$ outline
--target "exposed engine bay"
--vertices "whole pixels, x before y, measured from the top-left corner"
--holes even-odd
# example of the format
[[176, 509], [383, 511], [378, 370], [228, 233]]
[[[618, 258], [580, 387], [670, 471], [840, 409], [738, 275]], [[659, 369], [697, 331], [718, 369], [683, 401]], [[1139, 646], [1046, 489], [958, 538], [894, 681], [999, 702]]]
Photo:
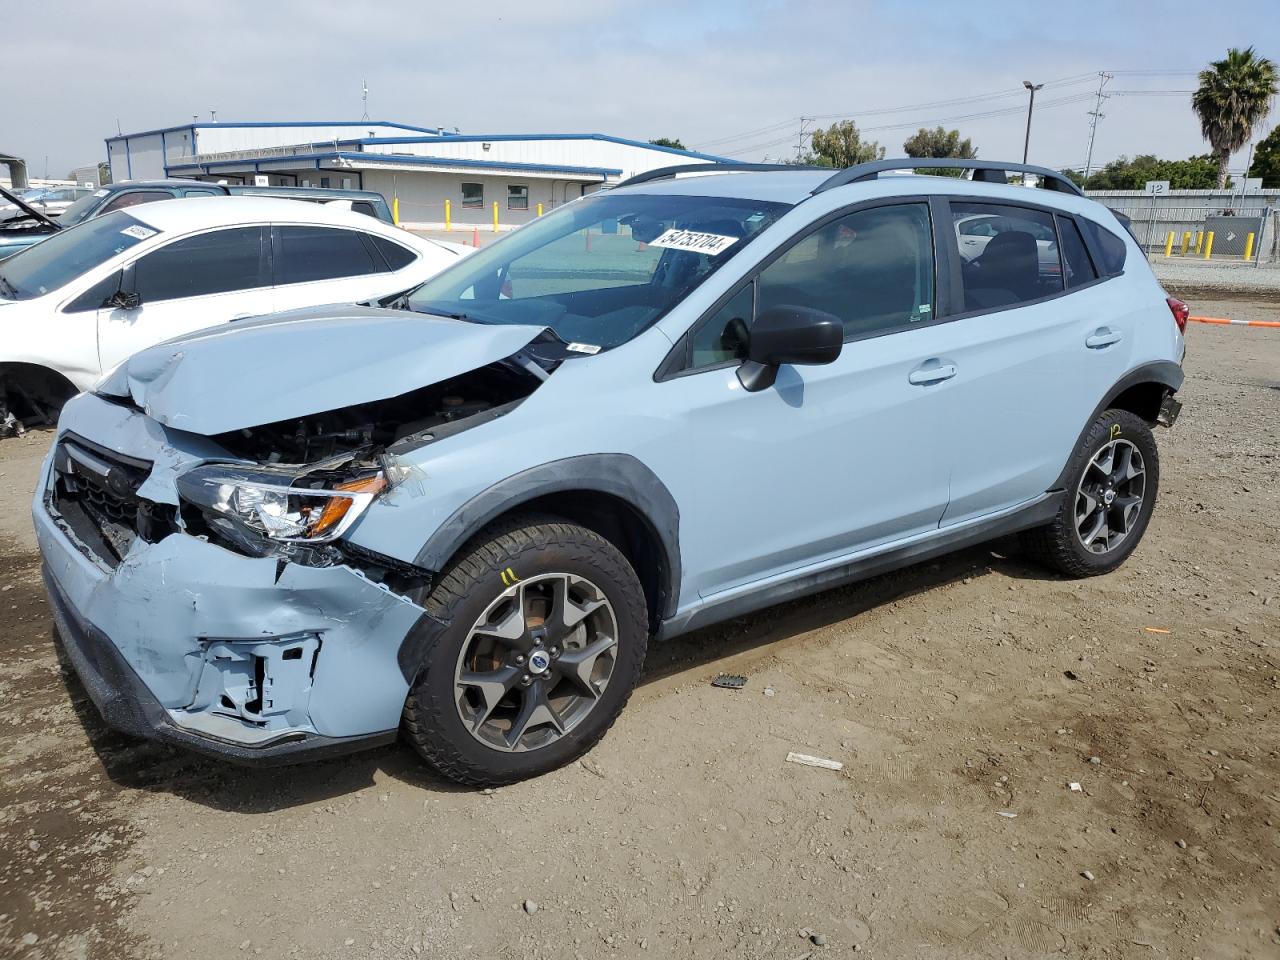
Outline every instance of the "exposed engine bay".
[[541, 366], [511, 358], [399, 396], [218, 435], [215, 440], [237, 456], [264, 464], [308, 464], [331, 459], [345, 453], [406, 452], [471, 425], [474, 418], [488, 419], [507, 412], [536, 389], [547, 375]]

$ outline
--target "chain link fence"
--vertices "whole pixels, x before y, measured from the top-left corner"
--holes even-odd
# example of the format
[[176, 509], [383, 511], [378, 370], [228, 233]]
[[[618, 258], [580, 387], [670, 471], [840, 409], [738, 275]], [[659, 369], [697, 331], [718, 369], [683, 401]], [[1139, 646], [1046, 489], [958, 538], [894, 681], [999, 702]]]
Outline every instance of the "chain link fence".
[[1134, 235], [1149, 256], [1187, 258], [1220, 261], [1248, 261], [1263, 265], [1280, 266], [1280, 191], [1270, 190], [1246, 193], [1223, 191], [1175, 191], [1162, 196], [1152, 196], [1136, 191], [1088, 191], [1089, 196], [1130, 219]]

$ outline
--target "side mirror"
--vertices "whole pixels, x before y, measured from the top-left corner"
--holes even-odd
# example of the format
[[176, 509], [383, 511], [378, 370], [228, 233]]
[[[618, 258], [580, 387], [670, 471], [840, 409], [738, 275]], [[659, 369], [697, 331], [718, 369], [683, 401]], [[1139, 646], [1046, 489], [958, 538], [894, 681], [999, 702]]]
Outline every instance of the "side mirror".
[[126, 310], [131, 310], [135, 309], [141, 305], [141, 297], [135, 292], [118, 291], [109, 298], [107, 302], [107, 306], [114, 308]]
[[756, 319], [751, 329], [748, 344], [748, 358], [739, 368], [738, 377], [744, 388], [752, 393], [774, 385], [778, 367], [783, 364], [818, 365], [833, 362], [840, 354], [844, 340], [844, 328], [840, 319], [826, 312], [801, 306], [782, 305], [764, 310]]

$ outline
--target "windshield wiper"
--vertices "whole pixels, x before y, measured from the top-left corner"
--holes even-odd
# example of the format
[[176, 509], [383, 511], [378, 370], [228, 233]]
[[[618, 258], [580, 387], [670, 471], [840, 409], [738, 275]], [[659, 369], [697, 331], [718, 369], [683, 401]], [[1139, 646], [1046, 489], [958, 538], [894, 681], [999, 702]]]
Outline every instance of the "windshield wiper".
[[18, 299], [19, 295], [18, 289], [9, 281], [4, 276], [0, 275], [0, 293], [10, 299]]

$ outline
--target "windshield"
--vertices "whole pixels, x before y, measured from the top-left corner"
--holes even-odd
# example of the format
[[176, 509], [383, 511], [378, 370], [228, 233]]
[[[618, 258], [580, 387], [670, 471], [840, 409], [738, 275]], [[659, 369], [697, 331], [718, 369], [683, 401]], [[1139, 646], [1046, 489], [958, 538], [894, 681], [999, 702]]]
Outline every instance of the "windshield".
[[787, 204], [731, 198], [605, 192], [571, 203], [500, 240], [435, 277], [409, 295], [409, 309], [484, 323], [550, 326], [560, 338], [589, 352], [621, 345], [649, 327], [789, 208]]
[[59, 219], [61, 225], [72, 225], [87, 219], [91, 212], [97, 208], [108, 191], [102, 190], [82, 197], [67, 207]]
[[0, 263], [0, 299], [25, 300], [41, 296], [58, 289], [84, 273], [102, 264], [158, 232], [126, 213], [117, 211], [75, 227], [55, 233], [43, 241], [23, 250]]

